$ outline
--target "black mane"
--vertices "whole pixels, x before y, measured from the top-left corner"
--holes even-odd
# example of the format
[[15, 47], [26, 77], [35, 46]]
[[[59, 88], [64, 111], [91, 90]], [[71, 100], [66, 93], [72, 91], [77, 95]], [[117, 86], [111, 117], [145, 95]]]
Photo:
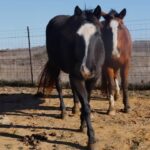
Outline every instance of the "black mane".
[[87, 21], [92, 22], [94, 21], [93, 14], [94, 10], [92, 9], [85, 9], [84, 11], [83, 9], [82, 15], [82, 19]]

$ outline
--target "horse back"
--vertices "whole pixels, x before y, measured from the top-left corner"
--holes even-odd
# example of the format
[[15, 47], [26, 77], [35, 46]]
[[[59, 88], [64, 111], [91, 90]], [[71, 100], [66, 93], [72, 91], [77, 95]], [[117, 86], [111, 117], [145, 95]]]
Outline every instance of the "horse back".
[[73, 44], [74, 37], [72, 33], [70, 32], [72, 32], [70, 27], [68, 27], [68, 21], [70, 18], [70, 16], [62, 15], [58, 16], [57, 16], [50, 20], [50, 21], [47, 26], [46, 31], [46, 44], [47, 52], [49, 60], [53, 61], [57, 66], [61, 67], [62, 70], [67, 73], [72, 69], [69, 68], [73, 68], [73, 54], [72, 52], [74, 47]]

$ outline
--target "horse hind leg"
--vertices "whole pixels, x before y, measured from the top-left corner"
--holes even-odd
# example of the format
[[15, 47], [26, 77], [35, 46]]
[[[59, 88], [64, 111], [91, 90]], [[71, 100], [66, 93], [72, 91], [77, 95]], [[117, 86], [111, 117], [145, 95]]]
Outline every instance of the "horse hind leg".
[[72, 108], [72, 113], [74, 114], [78, 114], [80, 111], [79, 103], [79, 99], [75, 91], [72, 89], [73, 94], [73, 98], [74, 104]]
[[124, 111], [126, 113], [130, 112], [130, 108], [128, 96], [128, 73], [129, 67], [130, 66], [126, 65], [121, 69], [121, 77], [122, 83], [123, 97]]
[[79, 102], [79, 98], [75, 89], [74, 88], [71, 77], [69, 75], [70, 84], [73, 95], [73, 102], [74, 104], [72, 108], [72, 113], [74, 114], [78, 114], [80, 111]]
[[63, 120], [66, 116], [66, 109], [63, 98], [62, 89], [62, 85], [60, 77], [60, 73], [57, 78], [56, 76], [56, 87], [59, 97], [60, 103], [61, 117]]

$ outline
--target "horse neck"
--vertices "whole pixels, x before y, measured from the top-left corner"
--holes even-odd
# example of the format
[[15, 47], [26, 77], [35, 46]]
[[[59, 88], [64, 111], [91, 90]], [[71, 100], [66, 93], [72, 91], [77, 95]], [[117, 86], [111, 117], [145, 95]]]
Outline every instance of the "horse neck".
[[121, 26], [121, 30], [118, 31], [118, 47], [120, 50], [125, 48], [126, 49], [130, 50], [131, 48], [132, 43], [131, 36], [128, 29], [127, 28], [124, 24]]

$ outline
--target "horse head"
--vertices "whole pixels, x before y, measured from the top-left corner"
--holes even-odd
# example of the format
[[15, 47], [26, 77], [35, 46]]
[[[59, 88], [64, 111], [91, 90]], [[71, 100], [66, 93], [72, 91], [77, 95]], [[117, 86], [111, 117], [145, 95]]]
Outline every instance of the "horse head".
[[78, 60], [80, 63], [80, 72], [82, 76], [84, 79], [88, 79], [94, 77], [97, 72], [97, 69], [100, 68], [100, 67], [104, 60], [104, 49], [103, 42], [101, 37], [100, 24], [99, 20], [101, 16], [101, 10], [100, 6], [98, 6], [93, 10], [88, 10], [82, 11], [77, 5], [74, 12], [74, 16], [80, 25], [78, 27], [76, 33], [77, 33], [76, 40], [76, 44], [75, 55]]
[[[102, 12], [102, 16], [104, 17], [105, 21], [103, 23], [103, 33], [104, 41], [106, 49], [109, 49], [110, 53], [109, 55], [112, 55], [112, 57], [117, 58], [121, 57], [120, 56], [120, 51], [119, 46], [120, 44], [118, 40], [119, 39], [119, 35], [121, 32], [123, 28], [123, 31], [125, 27], [123, 21], [123, 20], [126, 14], [126, 10], [125, 8], [121, 10], [119, 14], [116, 10], [113, 10], [113, 9], [108, 13]], [[112, 41], [112, 43], [108, 43], [108, 41]], [[107, 39], [109, 38], [109, 40], [105, 40]]]

